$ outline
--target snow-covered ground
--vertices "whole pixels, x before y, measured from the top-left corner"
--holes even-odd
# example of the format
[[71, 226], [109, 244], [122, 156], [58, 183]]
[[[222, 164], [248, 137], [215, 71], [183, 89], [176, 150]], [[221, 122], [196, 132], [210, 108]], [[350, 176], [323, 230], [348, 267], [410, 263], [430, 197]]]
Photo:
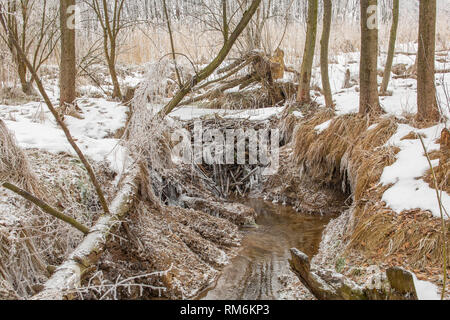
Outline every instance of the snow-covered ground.
[[[438, 140], [442, 131], [450, 122], [425, 129], [417, 129], [405, 124], [400, 124], [397, 133], [388, 141], [387, 145], [400, 147], [396, 162], [385, 169], [379, 183], [392, 186], [383, 194], [383, 199], [389, 207], [398, 212], [411, 209], [429, 210], [435, 217], [441, 217], [435, 191], [422, 179], [429, 167], [420, 140], [401, 140], [412, 131], [422, 135], [428, 152], [439, 150]], [[81, 149], [91, 159], [98, 162], [106, 161], [112, 170], [120, 175], [130, 161], [126, 150], [115, 136], [115, 132], [125, 126], [127, 107], [101, 98], [84, 98], [79, 100], [79, 105], [83, 119], [66, 117], [66, 123]], [[0, 117], [15, 135], [21, 147], [27, 149], [38, 149], [57, 154], [62, 153], [74, 154], [62, 131], [56, 124], [46, 105], [41, 102], [31, 102], [24, 105], [16, 106], [0, 105]], [[359, 53], [349, 53], [336, 56], [336, 63], [330, 65], [330, 80], [338, 116], [358, 112], [359, 94], [356, 83], [352, 88], [342, 89], [347, 68], [353, 78], [358, 78], [359, 66]], [[389, 88], [394, 95], [380, 98], [382, 105], [388, 116], [394, 115], [400, 119], [417, 112], [416, 96], [417, 82], [413, 79], [391, 79]], [[237, 118], [253, 120], [266, 120], [281, 114], [284, 108], [272, 108], [249, 110], [234, 110], [200, 109], [194, 106], [186, 106], [175, 110], [169, 115], [173, 119], [184, 120], [199, 119], [216, 115], [230, 119]], [[450, 73], [436, 74], [438, 99], [441, 103], [443, 113], [450, 119], [450, 108], [447, 99], [450, 88]], [[424, 299], [438, 299], [436, 288], [432, 284], [416, 280], [419, 296]], [[402, 63], [408, 67], [414, 64], [415, 56], [400, 54], [394, 59], [394, 65]], [[435, 69], [449, 69], [450, 55], [438, 55]], [[442, 203], [450, 212], [450, 195], [442, 192]], [[328, 128], [332, 121], [328, 121], [315, 127], [318, 135]], [[320, 70], [317, 66], [313, 73], [313, 83], [320, 84]], [[135, 85], [142, 77], [136, 74], [136, 78], [128, 76], [125, 82]], [[50, 92], [56, 104], [58, 92], [54, 83]], [[316, 96], [316, 102], [323, 106], [324, 102], [323, 96]], [[381, 55], [379, 63], [381, 70], [384, 66], [385, 55]], [[302, 113], [297, 111], [295, 115], [302, 118]], [[416, 49], [405, 47], [405, 52]], [[433, 165], [438, 165], [439, 160], [433, 160]], [[85, 91], [96, 91], [88, 87]]]
[[[93, 160], [99, 162], [106, 161], [112, 170], [120, 175], [125, 168], [129, 159], [125, 150], [114, 137], [115, 132], [125, 126], [127, 108], [115, 102], [110, 102], [103, 99], [82, 99], [78, 102], [83, 120], [67, 116], [65, 121], [73, 136], [82, 151]], [[55, 154], [64, 153], [74, 154], [73, 150], [45, 104], [38, 102], [32, 102], [19, 106], [10, 106], [0, 105], [0, 117], [14, 134], [20, 146], [25, 149], [41, 149]]]
[[[430, 210], [436, 218], [441, 216], [436, 193], [422, 178], [430, 168], [421, 141], [417, 139], [401, 140], [412, 132], [422, 135], [428, 153], [439, 150], [440, 146], [437, 142], [443, 129], [450, 126], [450, 122], [426, 129], [418, 129], [405, 124], [400, 124], [397, 133], [388, 141], [387, 146], [396, 146], [401, 149], [396, 162], [385, 169], [380, 182], [384, 185], [393, 185], [384, 194], [383, 199], [389, 207], [398, 212], [413, 209]], [[336, 58], [339, 64], [330, 65], [330, 81], [336, 105], [337, 115], [357, 113], [359, 106], [359, 93], [356, 85], [348, 89], [341, 89], [344, 83], [346, 69], [350, 70], [352, 77], [357, 77], [359, 70], [359, 53], [342, 54]], [[417, 81], [413, 79], [391, 79], [389, 89], [393, 92], [393, 96], [379, 97], [387, 117], [393, 115], [403, 120], [407, 116], [417, 113]], [[450, 73], [436, 74], [438, 100], [445, 116], [450, 119], [450, 103], [447, 99], [450, 92]], [[400, 54], [394, 58], [394, 64], [405, 64], [407, 69], [415, 63], [415, 56]], [[450, 53], [437, 56], [436, 70], [448, 69], [450, 64]], [[450, 195], [444, 192], [441, 196], [443, 205], [449, 212], [450, 206]], [[330, 120], [316, 127], [318, 135], [329, 127]], [[316, 68], [314, 74], [315, 83], [321, 83], [320, 70]], [[379, 60], [379, 65], [383, 68], [386, 57], [383, 53]], [[415, 46], [404, 46], [405, 52], [417, 50]], [[324, 105], [324, 100], [322, 96], [316, 98], [319, 104]], [[432, 161], [434, 167], [439, 164], [439, 160]], [[383, 79], [379, 77], [380, 84]]]
[[[419, 139], [411, 140], [410, 139], [400, 140], [412, 132], [420, 134], [423, 138], [427, 152], [439, 151], [440, 147], [436, 142], [440, 137], [441, 132], [444, 127], [443, 124], [429, 128], [419, 130], [408, 125], [400, 124], [397, 133], [388, 141], [387, 145], [399, 147], [401, 150], [397, 156], [397, 160], [393, 165], [386, 167], [381, 178], [382, 185], [389, 185], [393, 184], [393, 186], [387, 190], [383, 196], [383, 200], [390, 207], [399, 213], [405, 210], [419, 209], [430, 210], [436, 218], [441, 216], [440, 208], [437, 199], [436, 191], [430, 187], [428, 183], [423, 180], [426, 171], [430, 169], [423, 147]], [[441, 199], [443, 206], [450, 209], [450, 196], [446, 192], [442, 192]], [[433, 167], [439, 165], [439, 160], [432, 160]]]

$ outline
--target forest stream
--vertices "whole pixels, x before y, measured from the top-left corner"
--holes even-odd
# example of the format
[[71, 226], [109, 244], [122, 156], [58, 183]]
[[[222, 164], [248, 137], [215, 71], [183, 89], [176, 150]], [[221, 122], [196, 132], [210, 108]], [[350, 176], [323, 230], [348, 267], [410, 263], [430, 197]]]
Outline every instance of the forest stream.
[[314, 216], [302, 214], [289, 207], [277, 205], [260, 200], [252, 199], [245, 203], [258, 213], [257, 228], [243, 230], [244, 236], [241, 249], [238, 254], [224, 270], [215, 285], [202, 293], [198, 299], [209, 300], [276, 300], [284, 298], [279, 294], [286, 290], [286, 282], [280, 275], [293, 274], [290, 270], [289, 261], [290, 256], [289, 250], [294, 247], [311, 256], [317, 253], [323, 232], [331, 217]]

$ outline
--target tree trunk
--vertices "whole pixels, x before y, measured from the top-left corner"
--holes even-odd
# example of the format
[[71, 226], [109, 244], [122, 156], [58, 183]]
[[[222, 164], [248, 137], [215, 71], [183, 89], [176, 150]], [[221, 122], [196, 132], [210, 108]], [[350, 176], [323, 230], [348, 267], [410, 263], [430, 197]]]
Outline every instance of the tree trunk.
[[307, 33], [306, 37], [304, 54], [301, 68], [299, 88], [297, 97], [297, 101], [302, 104], [306, 104], [311, 102], [310, 91], [310, 87], [312, 68], [314, 57], [315, 46], [316, 42], [317, 26], [318, 4], [318, 0], [308, 0], [308, 10], [307, 29]]
[[122, 100], [122, 95], [120, 86], [117, 75], [116, 68], [116, 54], [115, 45], [114, 48], [111, 44], [111, 53], [109, 57], [110, 57], [108, 61], [108, 65], [113, 85], [113, 98], [118, 98], [116, 99]]
[[62, 300], [79, 288], [81, 284], [82, 276], [88, 272], [91, 267], [96, 264], [101, 255], [107, 242], [120, 225], [123, 217], [127, 215], [138, 190], [138, 175], [139, 171], [138, 168], [134, 168], [124, 181], [123, 185], [118, 194], [111, 204], [111, 214], [103, 215], [97, 222], [83, 241], [68, 258], [56, 271], [45, 284], [43, 290], [32, 298], [34, 300]]
[[32, 84], [32, 81], [27, 81], [27, 69], [26, 65], [23, 61], [23, 60], [18, 57], [16, 58], [17, 64], [17, 70], [19, 78], [21, 84], [22, 92], [26, 94], [27, 95], [32, 95], [36, 94]]
[[60, 77], [60, 106], [64, 107], [68, 105], [72, 105], [75, 101], [76, 97], [76, 61], [75, 38], [75, 27], [67, 24], [72, 13], [68, 10], [70, 7], [75, 5], [76, 0], [60, 0], [60, 18], [61, 40], [61, 54]]
[[378, 19], [377, 0], [360, 0], [361, 10], [361, 48], [360, 71], [360, 108], [359, 112], [364, 115], [371, 113], [377, 113], [382, 112], [379, 101], [377, 76], [378, 60]]
[[329, 53], [328, 55], [330, 33], [332, 16], [332, 4], [331, 0], [324, 0], [323, 30], [322, 34], [321, 45], [321, 56], [320, 58], [323, 93], [325, 98], [325, 102], [327, 107], [333, 107], [333, 101], [330, 84], [329, 77], [329, 68], [328, 61]]
[[399, 19], [399, 0], [393, 0], [393, 18], [392, 25], [390, 33], [390, 37], [388, 53], [387, 59], [384, 72], [384, 76], [380, 91], [382, 94], [386, 94], [388, 87], [391, 75], [391, 71], [395, 52], [395, 48]]
[[420, 1], [418, 52], [417, 63], [417, 101], [418, 109], [417, 120], [422, 121], [438, 122], [440, 117], [436, 99], [435, 76], [435, 54], [436, 20], [436, 0], [427, 0], [425, 1]]

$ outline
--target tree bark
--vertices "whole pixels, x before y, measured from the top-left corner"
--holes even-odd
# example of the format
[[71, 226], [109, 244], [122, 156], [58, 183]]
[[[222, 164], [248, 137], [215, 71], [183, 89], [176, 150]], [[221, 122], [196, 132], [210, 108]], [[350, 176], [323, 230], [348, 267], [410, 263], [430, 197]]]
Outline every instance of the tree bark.
[[310, 91], [310, 86], [313, 62], [315, 49], [317, 30], [318, 2], [318, 0], [308, 0], [308, 8], [307, 31], [304, 53], [301, 69], [300, 78], [299, 88], [297, 97], [297, 101], [302, 104], [306, 104], [311, 102]]
[[425, 1], [420, 1], [419, 28], [417, 67], [417, 101], [418, 109], [417, 120], [419, 121], [436, 122], [440, 119], [436, 96], [435, 77], [435, 55], [436, 21], [436, 0], [427, 0]]
[[117, 99], [122, 100], [122, 95], [120, 85], [117, 74], [116, 69], [116, 49], [114, 44], [114, 47], [111, 43], [111, 53], [110, 53], [108, 61], [108, 65], [113, 85], [113, 93], [112, 97]]
[[390, 37], [388, 53], [387, 59], [384, 72], [384, 76], [380, 91], [382, 94], [386, 94], [391, 76], [391, 73], [393, 62], [395, 51], [396, 42], [397, 34], [399, 19], [399, 0], [393, 0], [393, 18], [392, 25], [390, 33]]
[[329, 42], [331, 25], [332, 15], [332, 4], [331, 0], [324, 0], [323, 28], [321, 43], [321, 55], [320, 59], [321, 69], [321, 73], [323, 92], [325, 98], [325, 102], [326, 106], [332, 108], [334, 104], [333, 101], [330, 83], [329, 76], [329, 67], [328, 63], [329, 53]]
[[69, 224], [83, 233], [86, 234], [89, 232], [89, 229], [71, 217], [66, 215], [59, 211], [53, 208], [49, 205], [41, 200], [35, 197], [26, 191], [10, 183], [5, 182], [2, 186], [7, 189], [13, 192], [36, 205], [38, 207], [44, 212], [56, 218]]
[[76, 33], [75, 29], [68, 25], [68, 21], [71, 13], [68, 10], [70, 6], [74, 6], [76, 2], [75, 0], [60, 0], [60, 10], [61, 50], [60, 79], [60, 106], [64, 107], [68, 105], [72, 105], [75, 101], [76, 97], [76, 56], [75, 41]]
[[361, 12], [361, 48], [360, 71], [360, 107], [359, 112], [364, 115], [371, 113], [378, 113], [382, 112], [379, 101], [377, 72], [378, 64], [378, 12], [377, 8], [378, 2], [377, 0], [360, 0]]

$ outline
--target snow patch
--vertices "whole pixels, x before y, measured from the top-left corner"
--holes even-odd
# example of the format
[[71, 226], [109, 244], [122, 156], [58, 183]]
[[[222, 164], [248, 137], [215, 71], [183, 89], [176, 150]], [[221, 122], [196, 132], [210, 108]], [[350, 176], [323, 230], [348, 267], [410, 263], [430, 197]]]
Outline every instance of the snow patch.
[[[101, 99], [83, 99], [79, 103], [83, 120], [67, 116], [65, 122], [79, 147], [85, 155], [98, 162], [106, 161], [112, 170], [120, 175], [130, 162], [127, 150], [119, 144], [119, 140], [112, 138], [117, 130], [125, 126], [127, 108], [116, 102], [112, 102]], [[13, 107], [0, 105], [0, 117], [4, 119], [7, 126], [15, 135], [20, 147], [27, 149], [40, 149], [54, 154], [63, 153], [75, 154], [61, 129], [46, 106], [39, 102], [33, 102], [25, 105]]]
[[315, 127], [315, 129], [316, 133], [320, 135], [322, 133], [327, 130], [330, 126], [333, 120], [334, 119], [331, 119], [327, 121], [322, 124], [319, 125]]
[[[425, 210], [430, 210], [435, 217], [441, 217], [440, 208], [437, 200], [436, 191], [429, 186], [422, 178], [429, 168], [429, 165], [422, 146], [419, 139], [412, 140], [408, 139], [402, 141], [401, 139], [412, 132], [423, 135], [424, 142], [428, 152], [439, 150], [440, 146], [436, 142], [439, 137], [444, 125], [440, 125], [425, 129], [417, 129], [408, 125], [400, 124], [397, 132], [387, 143], [388, 146], [398, 146], [401, 150], [397, 156], [397, 161], [392, 165], [385, 168], [380, 181], [383, 186], [394, 185], [384, 193], [382, 199], [391, 208], [399, 213], [406, 210], [420, 209]], [[442, 202], [445, 208], [450, 208], [450, 196], [444, 192], [442, 194]], [[439, 165], [439, 160], [432, 161], [433, 166]]]
[[413, 277], [417, 295], [418, 295], [419, 300], [441, 300], [441, 296], [438, 292], [438, 290], [437, 286], [430, 282], [420, 280], [414, 275]]

